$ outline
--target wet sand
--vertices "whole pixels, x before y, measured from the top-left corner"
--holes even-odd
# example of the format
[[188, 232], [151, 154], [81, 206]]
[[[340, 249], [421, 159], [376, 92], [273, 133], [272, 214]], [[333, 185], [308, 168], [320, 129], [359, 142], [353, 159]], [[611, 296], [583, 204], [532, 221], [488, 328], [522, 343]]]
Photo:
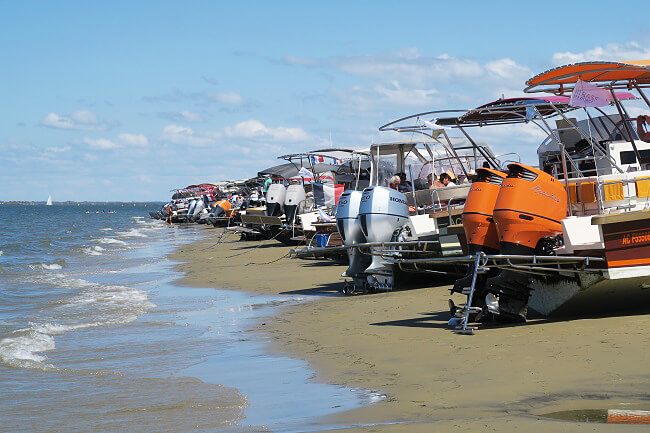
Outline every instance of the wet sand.
[[263, 294], [294, 294], [314, 297], [314, 301], [285, 307], [279, 317], [270, 318], [253, 331], [268, 333], [274, 344], [270, 349], [308, 361], [315, 370], [319, 381], [378, 391], [388, 396], [384, 401], [322, 420], [325, 425], [357, 426], [343, 431], [376, 432], [459, 431], [603, 431], [648, 429], [641, 426], [626, 426], [546, 420], [533, 415], [569, 409], [624, 408], [650, 408], [650, 316], [647, 311], [614, 316], [566, 318], [561, 320], [534, 320], [525, 325], [478, 330], [475, 336], [459, 336], [447, 329], [448, 286], [440, 286], [436, 276], [431, 277], [431, 287], [397, 292], [347, 297], [338, 293], [342, 283], [340, 276], [345, 267], [325, 261], [282, 258], [289, 249], [276, 242], [241, 242], [231, 235], [222, 243], [216, 244], [220, 230], [214, 230], [214, 238], [181, 247], [171, 258], [182, 263], [177, 267], [187, 275], [179, 284], [242, 290]]

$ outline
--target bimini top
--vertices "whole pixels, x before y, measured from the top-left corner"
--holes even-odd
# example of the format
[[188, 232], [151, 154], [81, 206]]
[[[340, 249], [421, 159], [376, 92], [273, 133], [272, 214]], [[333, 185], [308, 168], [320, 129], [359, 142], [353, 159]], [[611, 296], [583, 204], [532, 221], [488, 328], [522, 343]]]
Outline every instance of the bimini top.
[[[570, 100], [569, 96], [555, 95], [547, 96], [528, 96], [500, 99], [480, 106], [458, 117], [443, 118], [437, 119], [436, 124], [443, 126], [480, 126], [500, 124], [525, 123], [540, 116], [544, 118], [551, 117], [580, 108], [569, 104]], [[620, 100], [637, 99], [631, 92], [616, 92], [616, 97]], [[610, 103], [613, 98], [609, 96]]]
[[[625, 88], [632, 82], [643, 87], [650, 86], [650, 60], [637, 60], [633, 61], [613, 62], [598, 61], [584, 62], [561, 66], [544, 72], [528, 80], [524, 92], [555, 92], [560, 93], [571, 88], [579, 79], [591, 83], [611, 86], [615, 88]], [[540, 86], [548, 86], [540, 90]]]
[[470, 110], [458, 117], [441, 118], [437, 120], [437, 124], [443, 126], [469, 126], [474, 125], [479, 126], [489, 124], [512, 123], [521, 123], [525, 122], [531, 118], [530, 107], [536, 110], [531, 113], [535, 115], [539, 114], [545, 117], [549, 117], [558, 114], [558, 110], [562, 112], [566, 112], [578, 108], [569, 106], [569, 97], [550, 95], [548, 96], [507, 98], [494, 101], [480, 106], [474, 109]]

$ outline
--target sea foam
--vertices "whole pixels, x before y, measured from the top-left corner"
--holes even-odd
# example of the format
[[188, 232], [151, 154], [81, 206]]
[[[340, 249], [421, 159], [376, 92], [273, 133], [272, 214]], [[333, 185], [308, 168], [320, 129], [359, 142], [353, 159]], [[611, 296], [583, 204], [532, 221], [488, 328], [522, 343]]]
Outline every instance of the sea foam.
[[122, 245], [126, 245], [128, 244], [124, 241], [113, 238], [108, 238], [104, 237], [97, 240], [97, 242], [104, 244], [111, 244]]
[[148, 300], [148, 292], [122, 285], [104, 285], [87, 281], [82, 279], [68, 277], [63, 274], [53, 274], [46, 280], [59, 286], [80, 289], [75, 295], [59, 300], [51, 305], [51, 309], [45, 311], [42, 318], [29, 323], [27, 327], [15, 330], [0, 340], [0, 362], [11, 367], [24, 368], [53, 369], [53, 365], [46, 363], [48, 357], [42, 353], [56, 349], [54, 336], [61, 335], [69, 331], [128, 323], [137, 320], [138, 316], [156, 306]]
[[123, 237], [146, 237], [147, 235], [143, 233], [140, 229], [133, 228], [129, 229], [129, 230], [121, 232], [117, 232], [115, 233]]

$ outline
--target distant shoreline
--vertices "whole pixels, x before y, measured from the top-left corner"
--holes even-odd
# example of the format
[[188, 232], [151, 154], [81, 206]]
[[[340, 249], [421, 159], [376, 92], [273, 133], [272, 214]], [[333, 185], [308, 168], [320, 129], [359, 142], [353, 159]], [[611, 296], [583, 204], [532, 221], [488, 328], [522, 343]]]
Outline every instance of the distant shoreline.
[[[53, 202], [53, 205], [76, 206], [80, 205], [97, 206], [109, 206], [113, 205], [122, 206], [126, 205], [141, 206], [145, 206], [158, 205], [160, 206], [164, 203], [160, 201], [142, 202], [129, 202], [111, 201], [107, 202], [103, 201], [82, 201], [78, 202], [74, 201], [66, 201], [62, 202]], [[46, 201], [0, 201], [0, 205], [45, 205]]]

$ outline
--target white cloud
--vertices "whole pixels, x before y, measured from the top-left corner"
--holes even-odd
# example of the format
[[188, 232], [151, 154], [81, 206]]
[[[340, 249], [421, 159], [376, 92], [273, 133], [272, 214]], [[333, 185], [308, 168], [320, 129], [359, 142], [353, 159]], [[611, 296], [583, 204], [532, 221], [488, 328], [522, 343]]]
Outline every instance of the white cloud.
[[56, 129], [75, 130], [103, 130], [107, 128], [108, 124], [104, 122], [100, 122], [95, 114], [89, 111], [84, 110], [80, 110], [67, 115], [60, 115], [53, 112], [49, 113], [43, 118], [41, 123], [45, 126]]
[[118, 135], [116, 139], [102, 138], [92, 138], [86, 137], [81, 141], [88, 146], [96, 149], [100, 149], [104, 150], [120, 148], [125, 146], [130, 147], [146, 147], [149, 142], [147, 137], [142, 134], [122, 133]]
[[229, 105], [244, 105], [244, 99], [239, 93], [233, 92], [227, 92], [225, 93], [219, 93], [213, 96], [216, 100], [224, 104]]
[[494, 78], [502, 79], [506, 81], [522, 82], [529, 78], [530, 78], [532, 71], [527, 67], [518, 64], [513, 60], [509, 58], [504, 58], [486, 63], [485, 66], [486, 71]]
[[144, 147], [148, 145], [148, 140], [146, 136], [142, 134], [123, 133], [118, 135], [118, 138], [121, 143], [125, 145]]
[[120, 144], [114, 141], [104, 138], [99, 138], [95, 139], [87, 137], [83, 139], [83, 143], [93, 148], [102, 149], [113, 149], [121, 146]]
[[373, 113], [394, 107], [417, 109], [431, 107], [440, 102], [441, 98], [438, 89], [405, 88], [398, 81], [394, 81], [386, 85], [378, 84], [371, 87], [357, 86], [348, 89], [340, 90], [335, 90], [334, 93], [344, 106], [346, 112], [360, 113], [362, 112]]
[[309, 138], [309, 134], [301, 128], [281, 127], [272, 128], [266, 126], [258, 120], [251, 119], [246, 121], [240, 122], [232, 126], [225, 127], [223, 130], [225, 136], [236, 138], [261, 139], [267, 139], [275, 141], [301, 141]]
[[174, 124], [164, 126], [161, 138], [165, 141], [175, 144], [198, 145], [198, 146], [212, 144], [218, 136], [218, 134], [212, 133], [197, 133], [191, 128]]
[[446, 54], [435, 57], [421, 56], [417, 48], [407, 48], [388, 54], [323, 58], [284, 57], [287, 64], [334, 69], [355, 76], [391, 81], [398, 80], [409, 86], [430, 86], [445, 81], [480, 77], [485, 74], [486, 68], [474, 59], [453, 57]]
[[202, 120], [202, 116], [200, 114], [188, 111], [184, 111], [180, 112], [181, 117], [186, 121], [191, 122], [199, 122]]
[[50, 146], [52, 147], [47, 147], [46, 150], [47, 152], [55, 154], [56, 153], [62, 153], [67, 152], [71, 150], [71, 147], [69, 146], [64, 146], [60, 147], [54, 146]]
[[237, 106], [244, 105], [246, 102], [245, 98], [240, 94], [236, 92], [224, 92], [200, 91], [184, 91], [177, 89], [175, 89], [166, 94], [154, 96], [144, 96], [143, 99], [146, 102], [176, 102], [187, 101], [197, 105], [210, 105], [216, 103], [232, 106]]
[[[335, 97], [343, 106], [346, 115], [362, 114], [374, 117], [381, 116], [393, 107], [405, 107], [417, 110], [450, 108], [442, 105], [450, 104], [456, 109], [469, 104], [468, 108], [477, 102], [484, 103], [485, 94], [488, 98], [499, 97], [503, 93], [511, 96], [521, 94], [524, 81], [532, 76], [532, 70], [510, 58], [499, 58], [484, 62], [469, 58], [455, 57], [446, 53], [435, 56], [424, 56], [415, 48], [405, 48], [394, 52], [373, 55], [321, 58], [308, 58], [286, 57], [285, 62], [296, 65], [333, 70], [364, 79], [360, 84], [347, 88], [336, 88], [331, 90]], [[521, 88], [512, 93], [511, 89], [520, 82]], [[477, 100], [475, 95], [484, 95]]]
[[642, 45], [635, 41], [631, 41], [622, 44], [612, 43], [601, 46], [597, 46], [583, 52], [558, 52], [553, 54], [553, 63], [558, 66], [566, 64], [589, 61], [614, 61], [635, 60], [646, 59], [650, 57], [650, 47]]

